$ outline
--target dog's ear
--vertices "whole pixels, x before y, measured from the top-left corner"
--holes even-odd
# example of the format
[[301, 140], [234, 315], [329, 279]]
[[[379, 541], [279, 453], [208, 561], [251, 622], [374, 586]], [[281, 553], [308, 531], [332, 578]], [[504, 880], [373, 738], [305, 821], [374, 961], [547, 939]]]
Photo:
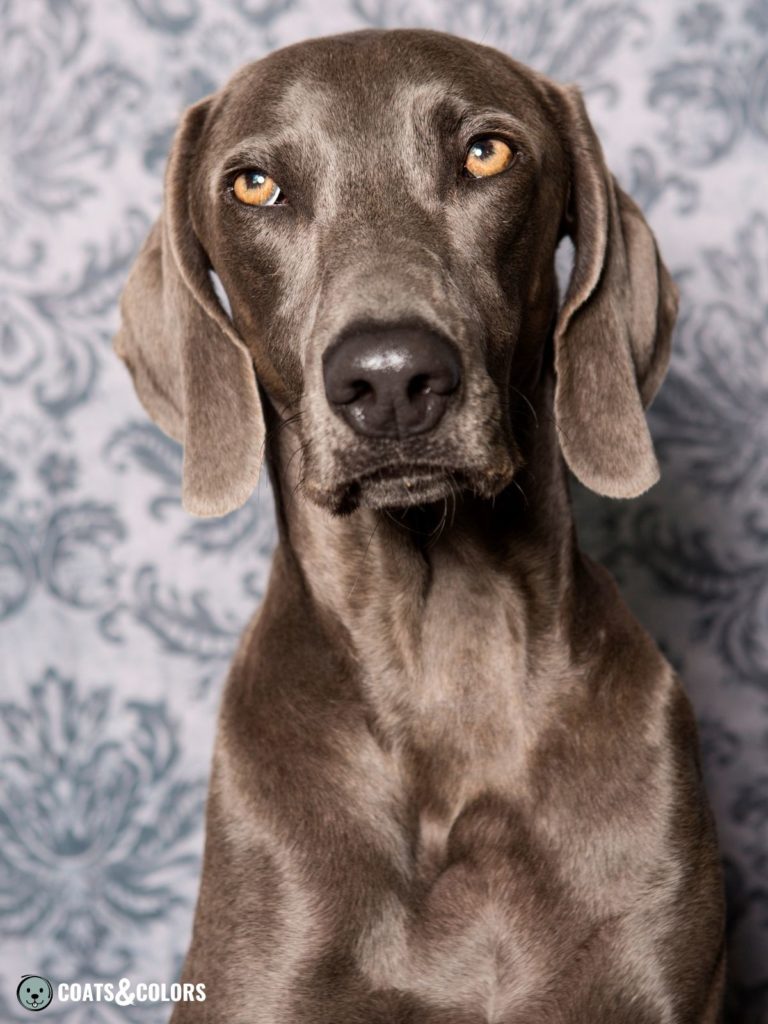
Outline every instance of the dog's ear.
[[554, 335], [556, 380], [555, 413], [561, 448], [568, 464], [580, 482], [601, 495], [628, 498], [641, 494], [658, 480], [659, 471], [644, 413], [665, 374], [678, 301], [677, 289], [661, 260], [651, 231], [639, 208], [615, 182], [605, 164], [600, 145], [577, 87], [555, 87], [560, 124], [571, 165], [569, 209], [566, 214], [566, 230], [575, 244], [572, 273]]
[[197, 516], [224, 515], [243, 504], [257, 485], [265, 434], [252, 358], [217, 299], [209, 274], [209, 262], [191, 221], [189, 186], [210, 103], [206, 99], [187, 110], [175, 136], [166, 172], [163, 212], [154, 225], [130, 273], [121, 301], [122, 326], [115, 340], [115, 350], [129, 368], [140, 400], [155, 423], [184, 446], [182, 500], [185, 510]]

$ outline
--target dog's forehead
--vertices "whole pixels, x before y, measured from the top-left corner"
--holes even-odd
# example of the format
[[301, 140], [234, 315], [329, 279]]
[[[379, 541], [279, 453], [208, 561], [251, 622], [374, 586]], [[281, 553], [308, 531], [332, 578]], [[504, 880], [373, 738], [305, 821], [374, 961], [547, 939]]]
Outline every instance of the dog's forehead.
[[223, 90], [219, 124], [228, 141], [253, 135], [315, 137], [319, 131], [332, 138], [351, 133], [360, 136], [405, 118], [420, 119], [442, 112], [447, 119], [475, 109], [494, 108], [508, 111], [535, 130], [544, 128], [547, 119], [535, 73], [493, 49], [447, 34], [425, 30], [365, 30], [344, 35], [310, 40], [277, 51], [239, 71]]

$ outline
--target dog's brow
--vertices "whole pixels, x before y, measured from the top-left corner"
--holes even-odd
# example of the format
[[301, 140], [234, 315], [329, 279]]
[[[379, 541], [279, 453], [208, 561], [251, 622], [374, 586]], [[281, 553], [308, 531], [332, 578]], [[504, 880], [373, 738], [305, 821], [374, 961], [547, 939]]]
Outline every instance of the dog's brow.
[[538, 157], [540, 155], [541, 143], [536, 136], [524, 122], [507, 111], [495, 108], [479, 111], [475, 110], [461, 118], [461, 130], [469, 136], [484, 133], [502, 132], [508, 134], [531, 154]]
[[[456, 116], [452, 126], [452, 134], [462, 133], [468, 138], [481, 132], [502, 132], [508, 134], [532, 155], [539, 156], [540, 145], [525, 123], [507, 111], [495, 108], [483, 110], [472, 109], [463, 111]], [[292, 144], [303, 149], [301, 137], [272, 136], [263, 132], [241, 141], [226, 154], [221, 165], [221, 173], [226, 174], [245, 167], [264, 167], [269, 170], [269, 165], [279, 151]]]
[[227, 153], [221, 165], [223, 172], [227, 173], [245, 167], [259, 167], [263, 166], [271, 161], [284, 139], [279, 140], [264, 134], [259, 134], [241, 142]]

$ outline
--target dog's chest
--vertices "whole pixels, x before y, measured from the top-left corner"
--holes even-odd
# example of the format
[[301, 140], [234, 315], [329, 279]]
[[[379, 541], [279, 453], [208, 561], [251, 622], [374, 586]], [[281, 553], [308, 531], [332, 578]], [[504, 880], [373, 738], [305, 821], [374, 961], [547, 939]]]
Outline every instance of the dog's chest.
[[[561, 781], [540, 786], [531, 769], [539, 731], [525, 722], [526, 702], [512, 699], [506, 709], [481, 706], [462, 743], [448, 749], [444, 742], [452, 727], [447, 709], [417, 719], [425, 747], [390, 792], [413, 810], [410, 829], [385, 829], [389, 844], [394, 837], [409, 896], [386, 894], [356, 941], [356, 964], [373, 987], [402, 989], [447, 1012], [458, 1009], [482, 1011], [488, 1024], [537, 1016], [542, 994], [581, 984], [576, 965], [597, 985], [609, 985], [615, 967], [654, 989], [656, 925], [649, 920], [639, 926], [623, 913], [635, 904], [660, 917], [679, 884], [675, 866], [665, 862], [662, 837], [669, 810], [657, 784], [668, 765], [648, 765], [646, 800], [636, 799], [644, 823], [628, 830], [608, 778], [603, 793], [585, 784], [593, 773], [592, 764], [574, 765]], [[654, 897], [646, 897], [651, 878]]]
[[523, 600], [510, 581], [488, 571], [470, 572], [464, 560], [443, 559], [417, 620], [410, 607], [406, 609], [407, 627], [398, 620], [398, 606], [371, 609], [369, 620], [363, 623], [363, 685], [371, 710], [372, 731], [382, 751], [381, 773], [388, 777], [387, 791], [397, 794], [415, 828], [408, 841], [415, 858], [414, 872], [420, 880], [432, 880], [445, 864], [449, 835], [460, 813], [480, 796], [490, 793], [515, 801], [528, 791], [530, 757], [547, 717], [549, 693], [564, 667], [560, 664], [531, 665], [528, 629]]
[[[388, 656], [370, 657], [365, 687], [376, 715], [385, 754], [380, 769], [398, 780], [389, 791], [412, 826], [402, 834], [402, 864], [411, 884], [412, 901], [388, 898], [359, 940], [358, 964], [374, 985], [406, 988], [439, 1006], [449, 991], [454, 1005], [484, 1006], [489, 1021], [500, 1020], [555, 982], [560, 962], [599, 953], [606, 939], [601, 921], [612, 921], [657, 850], [611, 824], [610, 779], [603, 795], [593, 789], [584, 803], [579, 778], [589, 778], [593, 767], [579, 746], [588, 736], [575, 738], [570, 772], [547, 788], [535, 774], [541, 739], [562, 711], [564, 697], [575, 689], [576, 676], [565, 644], [532, 637], [522, 598], [506, 581], [487, 576], [469, 589], [444, 572], [425, 605], [417, 635], [397, 632], [396, 615], [387, 623]], [[553, 958], [552, 935], [557, 935], [562, 961]], [[600, 893], [591, 905], [582, 899], [583, 890]], [[587, 803], [594, 819], [587, 823]]]

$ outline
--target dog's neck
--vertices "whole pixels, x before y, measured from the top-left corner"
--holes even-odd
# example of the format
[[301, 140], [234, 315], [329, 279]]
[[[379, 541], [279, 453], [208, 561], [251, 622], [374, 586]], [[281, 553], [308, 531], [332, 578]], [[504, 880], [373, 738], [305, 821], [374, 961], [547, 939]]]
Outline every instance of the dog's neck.
[[524, 757], [526, 730], [532, 737], [542, 726], [542, 716], [569, 673], [575, 574], [579, 565], [565, 472], [550, 411], [551, 391], [546, 383], [532, 400], [539, 423], [522, 445], [528, 467], [494, 502], [463, 495], [445, 509], [414, 510], [399, 514], [363, 509], [339, 518], [314, 505], [300, 492], [300, 470], [290, 458], [298, 445], [288, 426], [273, 432], [271, 465], [280, 522], [281, 564], [300, 578], [300, 585], [334, 636], [341, 638], [360, 677], [360, 688], [370, 707], [371, 726], [385, 743], [418, 743], [430, 764], [430, 750], [440, 750], [442, 780], [430, 788], [460, 793], [456, 773], [465, 780], [477, 774], [478, 758], [495, 771], [498, 762], [510, 771], [509, 757]]
[[[378, 657], [413, 671], [426, 653], [431, 615], [444, 622], [448, 647], [451, 630], [460, 620], [467, 624], [474, 611], [487, 602], [497, 616], [524, 595], [528, 618], [532, 607], [540, 612], [539, 627], [557, 621], [572, 575], [574, 552], [573, 526], [564, 467], [558, 449], [551, 409], [551, 382], [544, 380], [530, 401], [526, 437], [518, 439], [527, 464], [508, 488], [491, 501], [466, 494], [428, 508], [397, 512], [360, 509], [347, 516], [334, 516], [310, 502], [301, 492], [299, 462], [294, 456], [298, 442], [289, 425], [273, 431], [270, 457], [280, 522], [281, 544], [289, 550], [313, 600], [348, 632], [358, 662], [371, 668]], [[529, 625], [522, 620], [509, 625], [521, 639]], [[485, 630], [491, 621], [482, 608]]]

